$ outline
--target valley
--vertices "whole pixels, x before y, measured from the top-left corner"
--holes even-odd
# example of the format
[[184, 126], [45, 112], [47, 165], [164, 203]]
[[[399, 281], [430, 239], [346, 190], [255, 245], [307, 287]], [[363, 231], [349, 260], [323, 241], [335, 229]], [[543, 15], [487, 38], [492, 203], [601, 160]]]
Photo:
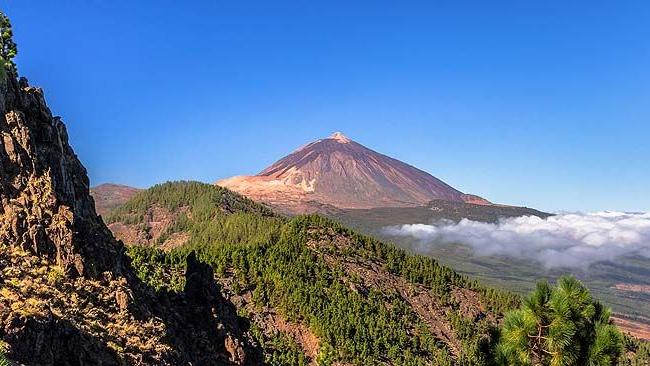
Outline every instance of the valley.
[[[107, 183], [92, 188], [88, 171], [70, 141], [79, 135], [50, 110], [44, 91], [22, 76], [14, 59], [18, 52], [9, 18], [0, 11], [0, 203], [0, 366], [154, 366], [346, 366], [359, 365], [416, 366], [596, 365], [647, 366], [650, 361], [648, 324], [650, 275], [641, 229], [650, 219], [645, 213], [602, 212], [595, 215], [572, 215], [582, 245], [574, 245], [565, 223], [547, 224], [564, 216], [496, 202], [457, 189], [421, 169], [369, 149], [339, 132], [306, 144], [255, 175], [234, 176], [211, 184], [188, 179], [162, 182], [145, 189]], [[172, 144], [200, 151], [206, 147], [184, 138], [177, 118], [170, 125], [160, 122], [120, 141], [161, 142], [159, 133], [175, 135]], [[154, 176], [165, 177], [166, 165], [179, 158], [188, 169], [208, 169], [171, 148], [148, 163], [162, 171]], [[438, 226], [466, 224], [460, 240], [436, 242]], [[541, 246], [527, 237], [538, 232], [540, 224], [546, 259], [585, 267], [545, 266], [536, 260]], [[529, 256], [478, 255], [483, 244]], [[112, 118], [122, 102], [100, 98]], [[397, 235], [408, 224], [421, 230], [420, 236]], [[180, 94], [196, 93], [186, 72]], [[128, 108], [130, 118], [141, 118], [133, 102]], [[564, 261], [567, 253], [585, 256], [577, 261]], [[232, 159], [243, 152], [238, 150], [217, 159]], [[133, 15], [123, 11], [114, 21]], [[85, 116], [73, 107], [72, 116]], [[127, 61], [139, 63], [137, 53]], [[57, 38], [65, 25], [58, 22]], [[163, 43], [178, 46], [171, 37]], [[82, 97], [77, 84], [73, 96]], [[70, 106], [56, 97], [56, 105]], [[110, 28], [111, 38], [121, 30]], [[506, 229], [496, 225], [517, 223]], [[164, 105], [152, 97], [158, 109]], [[192, 120], [183, 114], [182, 124]]]
[[[546, 216], [540, 212], [515, 210], [489, 213], [484, 209], [478, 209], [460, 214], [455, 210], [448, 210], [449, 203], [433, 202], [428, 206], [417, 208], [385, 208], [366, 210], [342, 210], [331, 216], [348, 226], [384, 241], [394, 243], [410, 252], [430, 256], [466, 275], [480, 279], [485, 284], [508, 289], [520, 294], [528, 293], [539, 278], [547, 278], [553, 280], [567, 273], [572, 273], [587, 284], [594, 293], [617, 312], [625, 314], [627, 329], [647, 339], [646, 329], [650, 329], [650, 296], [647, 291], [643, 291], [650, 283], [650, 260], [636, 257], [619, 258], [616, 262], [605, 262], [592, 265], [586, 269], [547, 269], [538, 263], [530, 260], [516, 259], [499, 256], [486, 256], [478, 255], [469, 247], [460, 243], [452, 244], [423, 242], [412, 237], [394, 236], [386, 232], [385, 227], [394, 225], [424, 223], [428, 224], [442, 220], [458, 220], [465, 218], [477, 221], [493, 222], [499, 217], [517, 216], [521, 213]], [[431, 206], [442, 206], [437, 210], [431, 210]]]

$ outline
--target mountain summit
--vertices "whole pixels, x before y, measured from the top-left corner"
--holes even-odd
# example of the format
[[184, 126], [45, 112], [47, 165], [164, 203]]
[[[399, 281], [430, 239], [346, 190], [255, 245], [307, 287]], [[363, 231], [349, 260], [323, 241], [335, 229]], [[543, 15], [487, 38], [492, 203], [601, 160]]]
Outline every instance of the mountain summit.
[[481, 204], [490, 204], [488, 201], [477, 196], [465, 194], [426, 172], [395, 159], [374, 151], [352, 140], [340, 132], [336, 132], [329, 137], [315, 141], [304, 146], [278, 161], [255, 176], [238, 176], [218, 181], [218, 185], [226, 187], [252, 198], [292, 212], [303, 212], [313, 210], [314, 204], [330, 205], [339, 208], [362, 208], [419, 206], [433, 200], [440, 200]]

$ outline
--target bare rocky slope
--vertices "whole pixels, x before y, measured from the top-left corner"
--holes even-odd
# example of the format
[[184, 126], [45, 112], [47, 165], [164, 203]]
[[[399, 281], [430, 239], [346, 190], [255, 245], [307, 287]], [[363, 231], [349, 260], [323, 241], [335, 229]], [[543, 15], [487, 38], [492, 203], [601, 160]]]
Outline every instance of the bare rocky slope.
[[259, 364], [258, 353], [245, 336], [232, 305], [224, 299], [214, 281], [211, 267], [198, 262], [190, 254], [186, 268], [185, 290], [177, 293], [156, 292], [137, 277], [121, 243], [116, 240], [97, 214], [89, 190], [89, 182], [86, 171], [69, 145], [66, 129], [60, 118], [53, 116], [47, 106], [41, 89], [30, 86], [25, 78], [18, 79], [13, 70], [7, 69], [0, 81], [0, 182], [0, 337], [3, 351], [11, 360], [30, 365], [108, 365]]
[[91, 188], [90, 193], [94, 200], [97, 213], [102, 216], [106, 215], [115, 208], [125, 203], [139, 192], [141, 191], [141, 189], [119, 184], [106, 183]]
[[480, 196], [465, 194], [427, 173], [403, 162], [373, 151], [338, 132], [329, 137], [310, 143], [278, 161], [255, 176], [239, 176], [217, 181], [218, 185], [234, 190], [255, 200], [269, 204], [289, 213], [322, 212], [323, 205], [349, 209], [353, 208], [400, 207], [419, 206], [436, 199], [457, 202], [467, 202], [480, 205], [491, 204]]

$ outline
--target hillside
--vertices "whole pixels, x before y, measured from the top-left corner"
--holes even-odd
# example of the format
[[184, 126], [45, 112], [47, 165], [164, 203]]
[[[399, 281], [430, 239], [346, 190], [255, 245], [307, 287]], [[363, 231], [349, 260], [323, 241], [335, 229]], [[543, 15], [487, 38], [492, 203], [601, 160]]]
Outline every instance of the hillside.
[[220, 180], [217, 184], [236, 191], [257, 201], [266, 203], [288, 213], [321, 212], [318, 205], [323, 205], [346, 209], [353, 208], [397, 207], [419, 206], [433, 200], [443, 200], [455, 202], [469, 202], [478, 205], [489, 205], [490, 202], [478, 196], [463, 193], [428, 173], [400, 161], [374, 151], [337, 132], [331, 136], [308, 144], [279, 160], [255, 176], [241, 176]]
[[[644, 339], [650, 339], [647, 329], [650, 329], [650, 292], [647, 287], [650, 283], [650, 261], [642, 257], [623, 257], [614, 262], [605, 262], [594, 264], [587, 270], [573, 269], [557, 269], [550, 271], [538, 263], [530, 260], [520, 259], [515, 260], [501, 256], [483, 256], [475, 254], [473, 250], [461, 243], [425, 243], [412, 237], [390, 235], [385, 228], [397, 225], [408, 224], [429, 224], [449, 220], [456, 222], [462, 219], [494, 223], [500, 218], [514, 217], [524, 215], [535, 215], [543, 218], [550, 215], [533, 209], [494, 205], [476, 206], [471, 204], [442, 201], [433, 201], [426, 206], [416, 207], [357, 209], [329, 211], [327, 215], [349, 227], [387, 242], [392, 242], [408, 251], [438, 258], [440, 262], [465, 275], [480, 278], [483, 283], [523, 294], [531, 290], [539, 278], [554, 279], [566, 273], [572, 273], [586, 283], [595, 294], [613, 308], [617, 315], [617, 321], [623, 328]], [[628, 286], [629, 283], [646, 285]]]
[[[245, 198], [218, 187], [191, 182], [177, 182], [160, 185], [142, 193], [107, 217], [109, 223], [137, 227], [143, 224], [151, 207], [172, 207], [171, 224], [167, 226], [166, 235], [172, 236], [181, 233], [187, 237], [184, 245], [170, 250], [166, 254], [150, 247], [133, 247], [130, 251], [145, 278], [165, 278], [158, 268], [166, 263], [169, 273], [182, 273], [182, 263], [189, 252], [196, 251], [198, 258], [212, 264], [226, 297], [252, 320], [253, 329], [259, 328], [260, 344], [289, 343], [310, 360], [321, 356], [352, 364], [453, 364], [470, 359], [472, 364], [487, 364], [492, 332], [504, 310], [517, 304], [517, 297], [481, 286], [426, 257], [409, 255], [398, 249], [353, 232], [331, 221], [313, 215], [290, 219], [276, 216]], [[175, 280], [152, 280], [153, 285], [162, 286], [183, 281]], [[282, 357], [273, 352], [286, 353], [290, 350], [267, 350], [267, 357]], [[234, 203], [232, 199], [237, 199], [239, 210], [225, 209]]]
[[107, 183], [90, 188], [90, 193], [94, 200], [97, 213], [104, 216], [117, 207], [125, 203], [140, 191], [140, 189], [123, 185]]
[[216, 208], [222, 213], [226, 214], [239, 213], [254, 213], [263, 216], [275, 216], [272, 211], [238, 194], [221, 187], [214, 187], [197, 182], [172, 182], [160, 184], [136, 194], [132, 199], [110, 212], [104, 219], [108, 226], [117, 238], [131, 245], [152, 246], [168, 249], [181, 246], [187, 243], [190, 238], [189, 234], [179, 228], [191, 217], [207, 220]]
[[[251, 331], [262, 346], [266, 360], [294, 360], [279, 364], [311, 363], [327, 359], [347, 364], [444, 364], [490, 365], [493, 361], [494, 333], [504, 312], [519, 303], [519, 297], [510, 293], [487, 288], [428, 257], [415, 255], [354, 232], [330, 220], [317, 216], [281, 217], [237, 194], [221, 188], [194, 182], [173, 182], [159, 185], [143, 193], [108, 217], [111, 223], [135, 227], [145, 224], [150, 207], [169, 207], [171, 223], [165, 231], [168, 236], [183, 235], [186, 239], [183, 245], [169, 248], [162, 242], [150, 242], [130, 247], [129, 251], [141, 277], [155, 288], [181, 289], [183, 264], [188, 253], [196, 252], [199, 259], [212, 265], [223, 293], [251, 323]], [[239, 202], [239, 210], [231, 210], [233, 200]]]

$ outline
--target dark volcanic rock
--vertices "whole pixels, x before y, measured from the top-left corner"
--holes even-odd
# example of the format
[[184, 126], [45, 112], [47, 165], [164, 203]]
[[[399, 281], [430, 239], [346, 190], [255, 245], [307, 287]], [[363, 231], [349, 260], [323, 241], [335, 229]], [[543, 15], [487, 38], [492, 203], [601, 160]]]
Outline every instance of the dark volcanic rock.
[[221, 294], [214, 279], [213, 269], [208, 265], [197, 260], [195, 252], [191, 252], [187, 259], [186, 279], [184, 291], [187, 296], [188, 300], [192, 301], [198, 304], [208, 304], [213, 303], [215, 299], [221, 296]]
[[103, 343], [91, 336], [84, 333], [68, 321], [60, 319], [50, 314], [47, 318], [16, 318], [5, 338], [8, 343], [14, 345], [12, 349], [13, 353], [20, 356], [21, 360], [29, 359], [30, 364], [43, 365], [81, 365], [96, 364], [108, 366], [121, 365], [116, 352], [108, 348]]
[[121, 242], [115, 239], [95, 211], [94, 201], [89, 194], [89, 180], [85, 169], [68, 143], [68, 135], [61, 119], [52, 115], [45, 102], [42, 90], [29, 86], [26, 78], [17, 79], [10, 70], [0, 84], [0, 152], [0, 325], [0, 337], [8, 346], [8, 357], [21, 363], [39, 365], [129, 365], [212, 365], [256, 363], [255, 352], [240, 327], [233, 306], [222, 297], [214, 281], [211, 268], [191, 257], [188, 267], [187, 294], [156, 293], [137, 279]]
[[95, 277], [105, 271], [121, 272], [122, 268], [121, 246], [113, 240], [111, 234], [96, 215], [93, 202], [89, 195], [89, 181], [85, 170], [68, 144], [67, 130], [59, 117], [53, 117], [44, 100], [42, 90], [29, 86], [25, 77], [18, 80], [9, 72], [0, 85], [0, 111], [5, 117], [0, 120], [0, 133], [3, 141], [0, 150], [0, 196], [2, 200], [0, 207], [0, 240], [17, 244], [30, 249], [36, 254], [46, 256], [55, 261], [71, 274]]

